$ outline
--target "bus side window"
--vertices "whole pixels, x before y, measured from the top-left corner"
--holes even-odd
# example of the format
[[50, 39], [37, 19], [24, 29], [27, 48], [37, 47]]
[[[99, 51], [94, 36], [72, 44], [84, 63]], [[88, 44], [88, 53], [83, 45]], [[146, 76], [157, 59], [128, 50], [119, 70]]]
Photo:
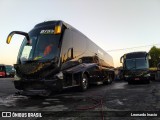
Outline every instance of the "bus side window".
[[62, 50], [61, 54], [62, 52], [61, 57], [62, 63], [66, 62], [69, 57], [71, 57], [71, 50], [69, 49], [73, 48], [73, 44], [72, 40], [73, 42], [72, 35], [72, 34], [70, 30], [66, 29], [64, 33], [62, 45]]
[[72, 31], [73, 37], [73, 44], [74, 58], [76, 55], [76, 57], [80, 56], [86, 51], [87, 47], [86, 38], [82, 35], [79, 33], [75, 31]]

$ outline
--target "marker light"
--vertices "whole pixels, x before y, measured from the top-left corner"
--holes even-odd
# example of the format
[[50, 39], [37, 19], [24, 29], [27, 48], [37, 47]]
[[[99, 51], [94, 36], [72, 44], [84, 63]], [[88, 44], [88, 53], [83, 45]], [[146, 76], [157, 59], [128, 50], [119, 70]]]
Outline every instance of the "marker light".
[[54, 33], [55, 34], [60, 34], [61, 32], [61, 27], [62, 26], [59, 25], [55, 26]]
[[12, 38], [13, 34], [10, 34], [7, 38], [7, 39], [6, 43], [9, 44]]

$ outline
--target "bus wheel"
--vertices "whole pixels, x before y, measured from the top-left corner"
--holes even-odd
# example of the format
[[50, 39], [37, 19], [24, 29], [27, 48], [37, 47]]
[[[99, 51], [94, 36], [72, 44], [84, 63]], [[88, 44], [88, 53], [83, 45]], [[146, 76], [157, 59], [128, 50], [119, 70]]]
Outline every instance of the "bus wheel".
[[81, 79], [80, 86], [80, 91], [84, 91], [87, 90], [88, 86], [88, 78], [86, 74], [83, 74]]
[[113, 80], [112, 76], [110, 75], [104, 83], [107, 84], [111, 84]]
[[112, 83], [112, 77], [110, 77], [109, 79], [108, 77], [107, 83], [110, 84]]

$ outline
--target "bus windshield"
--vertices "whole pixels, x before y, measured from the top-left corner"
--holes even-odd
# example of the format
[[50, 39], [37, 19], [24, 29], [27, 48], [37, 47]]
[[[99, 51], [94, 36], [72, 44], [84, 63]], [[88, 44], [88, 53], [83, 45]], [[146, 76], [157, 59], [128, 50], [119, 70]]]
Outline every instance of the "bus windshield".
[[12, 66], [6, 65], [6, 72], [10, 72], [14, 71], [14, 68]]
[[53, 33], [51, 34], [49, 33], [45, 34], [41, 34], [41, 31], [43, 30], [32, 30], [29, 34], [30, 38], [30, 42], [28, 45], [26, 38], [24, 38], [24, 39], [19, 52], [19, 60], [22, 62], [38, 60], [48, 60], [52, 59], [56, 57], [59, 57], [59, 50], [60, 52], [58, 45], [59, 47], [59, 43], [60, 35], [54, 35]]
[[126, 59], [126, 67], [128, 70], [137, 69], [147, 69], [149, 67], [148, 60], [144, 58], [135, 58], [133, 59]]

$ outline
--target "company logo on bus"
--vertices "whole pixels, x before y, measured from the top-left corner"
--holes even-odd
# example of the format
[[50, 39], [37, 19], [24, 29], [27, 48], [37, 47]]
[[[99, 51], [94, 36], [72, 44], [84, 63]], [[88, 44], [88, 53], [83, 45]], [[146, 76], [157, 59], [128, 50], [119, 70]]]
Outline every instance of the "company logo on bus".
[[54, 30], [50, 29], [48, 30], [41, 30], [40, 34], [54, 34]]

